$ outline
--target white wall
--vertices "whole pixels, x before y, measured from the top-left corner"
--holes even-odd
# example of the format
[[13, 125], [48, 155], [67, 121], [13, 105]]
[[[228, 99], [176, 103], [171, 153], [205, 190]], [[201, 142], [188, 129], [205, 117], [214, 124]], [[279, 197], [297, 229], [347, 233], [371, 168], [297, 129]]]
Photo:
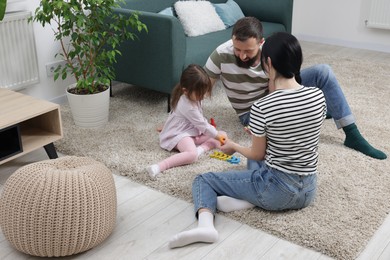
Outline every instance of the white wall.
[[[55, 54], [59, 48], [59, 44], [55, 42], [52, 29], [48, 26], [42, 27], [39, 23], [34, 23], [34, 30], [36, 45], [38, 60], [39, 73], [40, 83], [30, 86], [28, 86], [19, 92], [24, 93], [32, 96], [48, 100], [58, 103], [64, 102], [66, 100], [65, 91], [67, 85], [73, 83], [73, 79], [68, 79], [64, 81], [58, 79], [55, 83], [53, 77], [47, 77], [46, 70], [46, 64], [55, 61]], [[39, 5], [40, 1], [38, 0], [8, 0], [7, 7], [7, 11], [29, 10], [33, 13]]]
[[[304, 40], [367, 49], [390, 52], [390, 30], [370, 29], [366, 28], [364, 21], [368, 18], [370, 0], [330, 0], [326, 1], [318, 0], [294, 0], [293, 28], [293, 32], [299, 39]], [[40, 81], [41, 82], [20, 91], [29, 95], [59, 103], [65, 100], [65, 90], [66, 86], [73, 82], [71, 80], [54, 82], [53, 77], [47, 77], [45, 65], [55, 60], [54, 56], [59, 47], [57, 43], [53, 41], [53, 33], [49, 27], [43, 29], [40, 24], [34, 23], [34, 27], [38, 57]], [[9, 0], [7, 11], [24, 10], [29, 10], [33, 12], [39, 5], [40, 0]]]
[[365, 26], [365, 20], [368, 20], [371, 0], [329, 0], [325, 1], [321, 0], [294, 0], [293, 25], [292, 32], [299, 39], [314, 42], [326, 43], [336, 45], [387, 52], [390, 52], [390, 30], [369, 28]]

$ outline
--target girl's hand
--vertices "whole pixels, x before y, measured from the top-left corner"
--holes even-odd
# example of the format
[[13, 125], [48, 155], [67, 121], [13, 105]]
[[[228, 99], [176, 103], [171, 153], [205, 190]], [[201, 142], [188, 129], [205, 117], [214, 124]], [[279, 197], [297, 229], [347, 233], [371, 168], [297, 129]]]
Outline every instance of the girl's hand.
[[227, 140], [224, 145], [223, 145], [220, 147], [221, 151], [229, 155], [231, 155], [236, 152], [235, 147], [236, 144], [232, 141], [231, 140]]
[[219, 143], [222, 145], [224, 145], [225, 144], [228, 138], [227, 139], [227, 135], [226, 132], [222, 131], [218, 131], [218, 133], [215, 139], [216, 139], [221, 142]]

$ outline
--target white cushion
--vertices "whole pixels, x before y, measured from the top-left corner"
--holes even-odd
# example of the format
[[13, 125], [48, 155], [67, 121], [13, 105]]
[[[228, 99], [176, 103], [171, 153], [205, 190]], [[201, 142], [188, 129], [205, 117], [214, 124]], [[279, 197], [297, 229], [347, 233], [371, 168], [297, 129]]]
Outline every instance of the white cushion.
[[186, 35], [191, 36], [197, 36], [225, 29], [226, 28], [223, 22], [216, 12], [216, 11], [212, 4], [208, 1], [177, 1], [174, 6], [177, 16], [181, 22]]

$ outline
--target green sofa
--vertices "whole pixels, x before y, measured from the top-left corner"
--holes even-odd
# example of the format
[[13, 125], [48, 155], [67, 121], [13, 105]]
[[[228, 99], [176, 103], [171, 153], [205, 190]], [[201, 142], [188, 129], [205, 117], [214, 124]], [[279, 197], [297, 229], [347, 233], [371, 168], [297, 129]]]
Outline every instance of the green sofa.
[[[148, 32], [138, 33], [139, 40], [124, 42], [119, 49], [122, 53], [115, 65], [116, 81], [123, 82], [168, 94], [168, 111], [169, 109], [169, 96], [174, 86], [178, 83], [182, 71], [188, 64], [195, 63], [203, 66], [211, 52], [220, 44], [231, 38], [232, 27], [223, 30], [194, 37], [187, 37], [178, 18], [157, 13], [162, 10], [173, 5], [177, 0], [125, 0], [121, 8], [114, 11], [126, 16], [138, 10], [140, 20], [147, 25]], [[234, 0], [240, 7], [245, 16], [255, 16], [263, 23], [265, 37], [277, 31], [284, 31], [291, 32], [293, 4], [293, 0]], [[227, 0], [209, 0], [213, 3], [225, 3]]]

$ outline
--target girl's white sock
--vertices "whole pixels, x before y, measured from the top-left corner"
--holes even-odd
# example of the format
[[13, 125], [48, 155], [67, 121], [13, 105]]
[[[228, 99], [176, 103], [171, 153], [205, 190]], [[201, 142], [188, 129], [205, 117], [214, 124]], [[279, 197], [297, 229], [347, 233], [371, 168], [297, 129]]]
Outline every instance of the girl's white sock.
[[198, 157], [204, 153], [205, 151], [205, 150], [202, 146], [198, 146], [197, 149], [197, 153]]
[[154, 164], [147, 167], [147, 169], [148, 173], [150, 177], [150, 178], [154, 179], [161, 173], [160, 170], [159, 166], [156, 164]]
[[255, 207], [256, 206], [252, 204], [247, 201], [234, 198], [226, 196], [218, 196], [217, 199], [217, 209], [223, 212], [228, 212], [240, 210], [247, 209]]
[[218, 233], [214, 227], [214, 215], [210, 212], [206, 211], [199, 213], [198, 222], [198, 227], [191, 230], [185, 231], [175, 235], [169, 242], [169, 247], [171, 248], [182, 247], [196, 242], [213, 243], [218, 240]]

